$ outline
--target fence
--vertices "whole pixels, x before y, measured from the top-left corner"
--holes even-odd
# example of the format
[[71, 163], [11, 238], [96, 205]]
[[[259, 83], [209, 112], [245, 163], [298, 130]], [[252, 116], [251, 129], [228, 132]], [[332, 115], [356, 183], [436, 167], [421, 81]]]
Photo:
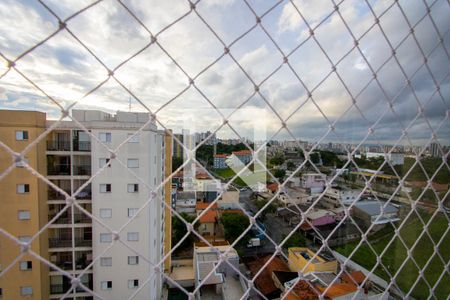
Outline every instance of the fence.
[[[65, 207], [26, 242], [0, 227], [0, 236], [17, 244], [21, 250], [16, 259], [2, 264], [0, 284], [9, 280], [15, 266], [26, 254], [64, 276], [64, 283], [51, 283], [51, 290], [62, 291], [60, 299], [75, 298], [80, 291], [97, 299], [105, 299], [103, 290], [113, 289], [111, 282], [96, 288], [82, 278], [102, 257], [95, 257], [83, 271], [71, 272], [39, 254], [29, 245], [53, 224], [70, 225], [74, 228], [79, 219], [91, 218], [93, 223], [101, 224], [111, 234], [111, 246], [121, 244], [149, 265], [166, 282], [182, 291], [189, 299], [201, 298], [206, 286], [224, 264], [239, 275], [242, 285], [248, 287], [239, 297], [271, 298], [258, 279], [268, 275], [272, 278], [273, 265], [280, 260], [295, 265], [282, 249], [305, 226], [321, 239], [304, 265], [294, 271], [299, 274], [290, 283], [279, 287], [281, 299], [304, 299], [308, 294], [321, 299], [337, 294], [338, 286], [347, 288], [352, 299], [361, 299], [369, 288], [372, 275], [382, 276], [387, 283], [382, 293], [373, 296], [386, 298], [392, 290], [402, 291], [405, 298], [412, 297], [437, 299], [448, 295], [448, 224], [449, 220], [445, 205], [449, 191], [438, 194], [433, 185], [437, 177], [449, 172], [448, 149], [440, 145], [448, 141], [449, 96], [448, 81], [449, 40], [448, 3], [444, 1], [385, 1], [374, 3], [370, 1], [273, 1], [269, 4], [252, 1], [181, 1], [171, 5], [161, 2], [147, 5], [125, 1], [96, 1], [83, 7], [73, 3], [65, 5], [41, 0], [27, 7], [24, 3], [5, 2], [1, 7], [6, 20], [20, 19], [19, 28], [9, 23], [13, 33], [6, 34], [0, 55], [5, 66], [0, 77], [5, 95], [23, 89], [28, 97], [36, 101], [35, 108], [48, 110], [57, 120], [20, 151], [9, 146], [5, 139], [0, 141], [0, 148], [12, 159], [0, 174], [0, 183], [20, 165], [49, 187], [49, 200], [65, 200]], [[132, 170], [127, 171], [151, 190], [145, 204], [117, 231], [106, 225], [96, 213], [88, 210], [75, 200], [90, 198], [83, 190], [110, 165], [110, 159], [96, 172], [91, 172], [89, 166], [75, 174], [89, 177], [74, 192], [57, 186], [46, 174], [40, 174], [26, 159], [27, 155], [65, 120], [70, 119], [91, 141], [78, 141], [73, 151], [92, 151], [94, 141], [111, 152], [111, 160], [123, 166], [128, 165], [116, 155], [135, 136], [129, 136], [113, 149], [69, 112], [78, 105], [85, 107], [93, 105], [109, 111], [111, 103], [103, 95], [98, 102], [90, 102], [109, 85], [113, 86], [107, 97], [121, 97], [115, 107], [125, 110], [133, 104], [137, 110], [146, 112], [150, 117], [135, 133], [139, 133], [154, 122], [183, 150], [188, 159], [155, 186], [150, 186]], [[249, 223], [225, 251], [199, 233], [197, 225], [245, 169], [228, 177], [225, 186], [192, 222], [187, 222], [171, 205], [154, 196], [184, 168], [193, 163], [213, 179], [210, 169], [194, 152], [209, 143], [225, 128], [234, 134], [253, 154], [247, 166], [260, 164], [271, 181], [279, 186], [252, 216], [242, 202], [236, 203]], [[411, 148], [413, 164], [401, 172], [387, 158], [376, 169], [390, 171], [397, 180], [391, 196], [384, 201], [371, 192], [376, 176], [362, 176], [365, 184], [354, 201], [346, 205], [338, 203], [344, 214], [325, 237], [309, 216], [333, 187], [345, 168], [360, 168], [355, 157], [368, 144], [379, 146], [386, 158], [404, 144]], [[341, 150], [347, 158], [340, 169], [328, 176], [325, 187], [307, 206], [294, 204], [290, 208], [301, 220], [286, 235], [274, 238], [256, 220], [267, 216], [278, 197], [294, 178], [304, 171], [322, 173], [323, 169], [312, 157], [329, 140], [353, 142], [343, 144]], [[186, 225], [187, 233], [167, 250], [159, 261], [153, 262], [120, 235], [153, 201], [159, 201], [172, 217]], [[164, 263], [191, 234], [217, 254], [213, 265], [189, 292], [164, 271]], [[189, 145], [171, 130], [176, 113], [167, 113], [167, 108], [180, 105], [179, 99], [187, 99], [186, 107], [198, 105], [199, 98], [216, 117], [196, 115], [209, 124], [209, 133], [200, 143]], [[382, 243], [371, 243], [371, 233], [383, 220], [383, 215], [415, 169], [420, 171], [428, 185], [416, 199], [406, 192], [410, 208], [401, 221], [388, 221], [393, 230]], [[333, 277], [327, 284], [317, 285], [318, 272], [310, 272], [318, 260], [334, 260], [326, 255], [335, 251], [326, 243], [347, 224], [357, 227], [358, 242], [343, 246], [346, 259], [341, 259]], [[302, 154], [301, 160], [288, 175], [274, 176], [274, 170], [257, 156], [281, 136], [292, 141]], [[254, 229], [265, 236], [264, 247], [272, 250], [258, 271], [245, 272], [227, 260]], [[250, 145], [233, 118], [249, 105], [265, 107], [270, 116], [256, 120], [272, 128], [264, 140]], [[366, 227], [354, 219], [353, 211], [365, 193], [371, 193], [382, 212]], [[76, 237], [72, 234], [67, 239], [51, 238], [49, 247], [90, 246], [91, 236]], [[348, 268], [366, 254], [366, 274], [360, 281], [352, 276]], [[68, 151], [72, 142], [49, 139], [46, 144], [49, 151]], [[442, 160], [430, 173], [423, 160], [427, 150]], [[129, 299], [143, 297], [139, 293], [152, 279], [152, 275], [129, 292]], [[313, 141], [307, 145], [298, 139], [299, 128], [312, 131]], [[96, 30], [120, 41], [109, 45], [93, 35]], [[38, 26], [24, 26], [23, 20], [35, 21], [44, 15], [46, 21]], [[424, 205], [422, 200], [428, 189], [437, 201]], [[55, 87], [54, 81], [67, 75], [69, 83], [61, 82], [62, 91]], [[72, 212], [70, 222], [57, 220], [70, 208]], [[153, 88], [154, 102], [144, 92], [146, 83]], [[251, 50], [245, 47], [261, 40], [265, 46]], [[17, 104], [29, 108], [29, 103], [11, 96]], [[23, 38], [24, 42], [16, 47], [13, 35]], [[348, 130], [352, 127], [361, 129], [354, 137]], [[120, 37], [115, 30], [123, 25], [126, 29]], [[415, 227], [413, 241], [406, 235]], [[73, 214], [74, 206], [85, 215]], [[221, 107], [225, 102], [228, 110], [225, 115]], [[387, 148], [384, 141], [387, 135], [391, 142]], [[60, 174], [58, 166], [49, 175]], [[146, 74], [141, 67], [147, 63], [149, 67]], [[351, 278], [345, 287], [344, 274]], [[421, 140], [422, 148], [417, 147], [416, 140]], [[163, 80], [171, 81], [170, 90]], [[437, 228], [436, 224], [444, 224], [447, 228]], [[291, 85], [283, 86], [287, 77]], [[271, 93], [271, 87], [282, 87]], [[76, 65], [88, 64], [87, 69]], [[87, 20], [92, 27], [84, 27]], [[304, 117], [310, 125], [301, 122]]]

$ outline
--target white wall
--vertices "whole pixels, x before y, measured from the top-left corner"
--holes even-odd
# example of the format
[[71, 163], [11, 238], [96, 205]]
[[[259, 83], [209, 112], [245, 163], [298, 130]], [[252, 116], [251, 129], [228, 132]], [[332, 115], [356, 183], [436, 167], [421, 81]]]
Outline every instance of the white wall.
[[[112, 161], [112, 166], [94, 178], [92, 185], [92, 211], [94, 215], [100, 218], [99, 212], [100, 208], [112, 208], [112, 218], [101, 220], [115, 231], [128, 221], [128, 208], [140, 208], [146, 203], [150, 196], [150, 190], [144, 185], [146, 184], [153, 188], [161, 182], [162, 163], [161, 158], [162, 153], [161, 144], [161, 139], [155, 131], [146, 130], [139, 133], [139, 143], [125, 143], [116, 155], [126, 166], [121, 166], [118, 161]], [[128, 256], [138, 255], [118, 242], [113, 247], [105, 253], [102, 257], [112, 257], [112, 267], [100, 266], [100, 259], [95, 263], [93, 280], [94, 291], [106, 299], [126, 299], [137, 290], [128, 288], [128, 280], [138, 279], [140, 287], [153, 273], [153, 267], [143, 257], [139, 257], [139, 265], [128, 265]], [[120, 238], [136, 250], [143, 256], [153, 262], [160, 262], [162, 250], [162, 242], [163, 211], [161, 207], [161, 190], [157, 199], [152, 200], [146, 207], [120, 234]], [[92, 129], [92, 133], [98, 137], [100, 132], [112, 132], [112, 141], [107, 145], [113, 150], [127, 138], [127, 133], [134, 133], [138, 128], [127, 128], [127, 124], [122, 123], [122, 128], [98, 129]], [[150, 280], [134, 299], [160, 299], [161, 281], [157, 275]], [[109, 244], [100, 242], [100, 233], [106, 233], [107, 229], [98, 223], [93, 221], [93, 258], [97, 257]], [[109, 151], [95, 141], [92, 141], [92, 175], [99, 170], [99, 159], [109, 157]], [[137, 158], [139, 162], [139, 168], [127, 169], [127, 158]], [[127, 242], [127, 232], [139, 232], [139, 242]], [[139, 193], [128, 193], [127, 188], [128, 183], [139, 183]], [[103, 183], [111, 183], [111, 193], [99, 193], [99, 186]], [[101, 281], [107, 281], [112, 279], [112, 290], [101, 290]], [[135, 172], [145, 182], [140, 182], [128, 170]]]

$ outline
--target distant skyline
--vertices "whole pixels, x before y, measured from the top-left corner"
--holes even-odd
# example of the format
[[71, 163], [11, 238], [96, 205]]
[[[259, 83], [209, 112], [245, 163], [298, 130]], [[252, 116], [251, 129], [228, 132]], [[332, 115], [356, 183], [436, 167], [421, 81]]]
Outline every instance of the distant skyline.
[[[197, 2], [195, 11], [191, 11], [187, 1], [125, 1], [126, 6], [155, 34], [184, 14], [189, 14], [157, 36], [157, 41], [192, 79], [208, 65], [215, 63], [195, 80], [195, 87], [189, 84], [189, 79], [157, 45], [153, 44], [114, 72], [116, 78], [152, 111], [158, 111], [157, 118], [168, 128], [181, 131], [180, 120], [187, 115], [199, 120], [199, 131], [213, 131], [224, 122], [221, 115], [211, 108], [208, 100], [222, 112], [235, 108], [253, 95], [244, 107], [259, 111], [264, 118], [255, 115], [255, 120], [267, 128], [269, 138], [281, 127], [281, 122], [273, 111], [273, 107], [286, 124], [296, 138], [313, 142], [319, 140], [329, 129], [329, 122], [336, 122], [335, 134], [331, 133], [323, 141], [354, 143], [361, 141], [375, 122], [383, 116], [373, 129], [375, 134], [366, 143], [394, 143], [402, 134], [402, 128], [413, 122], [408, 134], [413, 144], [422, 145], [432, 136], [432, 127], [442, 145], [450, 144], [449, 115], [450, 109], [450, 84], [449, 75], [450, 23], [447, 0], [437, 0], [430, 9], [431, 18], [425, 15], [427, 9], [422, 1], [399, 1], [402, 10], [392, 1], [369, 1], [380, 22], [383, 32], [376, 26], [369, 6], [364, 1], [343, 1], [339, 6], [339, 11], [358, 41], [360, 49], [374, 69], [382, 68], [376, 73], [383, 90], [373, 80], [355, 100], [363, 115], [354, 107], [350, 96], [337, 75], [333, 73], [315, 89], [333, 68], [316, 42], [310, 37], [308, 28], [295, 8], [298, 8], [312, 28], [319, 25], [314, 34], [349, 90], [355, 96], [374, 78], [369, 67], [355, 48], [345, 56], [354, 46], [354, 41], [338, 14], [334, 13], [327, 19], [334, 9], [332, 1], [292, 1], [285, 1], [270, 9], [277, 1], [248, 0], [250, 8], [242, 1], [213, 1]], [[64, 107], [78, 100], [75, 109], [97, 109], [110, 112], [129, 109], [130, 95], [112, 78], [87, 97], [82, 96], [109, 77], [106, 70], [67, 31], [63, 30], [16, 62], [17, 68]], [[113, 69], [151, 42], [149, 35], [117, 1], [102, 1], [67, 22], [67, 26], [109, 69]], [[6, 0], [0, 3], [0, 54], [13, 61], [25, 51], [54, 33], [58, 28], [58, 20], [39, 2]], [[58, 108], [16, 72], [12, 70], [0, 80], [0, 109], [20, 109], [45, 111], [50, 118], [58, 118]], [[94, 1], [46, 0], [46, 5], [63, 20]], [[243, 136], [251, 136], [251, 125], [232, 119], [228, 121]], [[383, 34], [396, 50], [396, 59], [409, 78], [414, 74], [410, 87], [404, 88], [406, 80], [399, 67]], [[195, 13], [201, 16], [229, 48], [231, 55], [223, 55], [225, 48]], [[255, 91], [253, 84], [232, 60], [233, 56], [257, 85], [268, 104]], [[217, 135], [226, 138], [238, 138], [230, 129], [221, 129]], [[264, 27], [275, 42], [276, 46], [257, 23], [252, 9], [260, 16]], [[145, 112], [145, 107], [131, 97], [131, 110]], [[304, 103], [308, 97], [296, 74], [312, 93], [315, 104], [310, 100]], [[424, 106], [424, 117], [413, 121], [418, 111], [417, 100]], [[291, 140], [291, 136], [283, 129], [274, 139]], [[429, 55], [427, 62], [434, 80], [424, 66], [421, 51]], [[302, 44], [288, 59], [289, 65], [283, 63], [283, 56], [277, 47], [286, 55]], [[403, 13], [414, 27], [418, 48]], [[395, 114], [390, 111], [387, 99], [395, 98], [394, 106]], [[1, 58], [0, 75], [7, 70], [5, 59]], [[253, 27], [243, 38], [229, 46], [234, 40]], [[441, 90], [435, 94], [434, 79], [438, 82]], [[167, 102], [186, 89], [177, 99], [165, 106]], [[261, 84], [263, 80], [280, 66], [279, 70]], [[440, 46], [436, 27], [443, 39]], [[404, 138], [400, 144], [409, 144]]]

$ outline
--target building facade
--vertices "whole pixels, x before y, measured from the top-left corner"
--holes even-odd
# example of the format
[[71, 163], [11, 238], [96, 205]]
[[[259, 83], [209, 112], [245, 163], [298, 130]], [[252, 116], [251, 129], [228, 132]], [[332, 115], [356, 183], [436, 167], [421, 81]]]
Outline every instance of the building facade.
[[[46, 185], [29, 171], [20, 162], [0, 180], [0, 228], [24, 243], [30, 243], [31, 250], [48, 260], [48, 248], [47, 232], [44, 232], [31, 241], [31, 239], [47, 221]], [[48, 299], [49, 291], [48, 267], [32, 256], [25, 254], [0, 277], [0, 299]], [[21, 152], [40, 135], [45, 131], [45, 113], [26, 111], [21, 112], [0, 110], [0, 140], [13, 151], [17, 153]], [[17, 243], [8, 238], [4, 234], [0, 234], [0, 271], [5, 271], [20, 254], [20, 248]], [[44, 175], [46, 174], [45, 157], [45, 141], [33, 145], [23, 158], [33, 169]], [[9, 152], [0, 146], [0, 173], [4, 174], [14, 163]]]
[[[9, 299], [19, 299], [23, 296], [32, 299], [58, 299], [70, 290], [66, 299], [92, 300], [92, 296], [84, 287], [107, 299], [126, 299], [136, 292], [143, 283], [147, 284], [135, 295], [135, 299], [159, 299], [162, 288], [162, 274], [154, 272], [154, 265], [159, 263], [170, 250], [171, 219], [171, 180], [165, 181], [166, 175], [171, 173], [172, 139], [170, 134], [159, 131], [146, 113], [118, 112], [114, 115], [98, 111], [87, 111], [73, 110], [72, 115], [82, 126], [73, 121], [45, 121], [45, 113], [17, 111], [0, 111], [1, 137], [13, 151], [20, 151], [49, 127], [53, 128], [45, 138], [24, 156], [30, 166], [45, 176], [52, 184], [40, 183], [36, 177], [24, 168], [13, 170], [10, 183], [7, 176], [0, 184], [2, 195], [12, 195], [1, 199], [3, 211], [0, 226], [21, 240], [26, 241], [48, 223], [49, 227], [32, 242], [32, 249], [51, 263], [50, 269], [26, 255], [16, 274], [16, 268], [12, 268], [7, 275], [0, 278], [1, 294]], [[19, 249], [0, 236], [0, 257], [2, 266], [6, 266], [17, 257]], [[73, 276], [80, 276], [80, 285], [73, 288], [69, 278], [61, 274], [60, 268]], [[6, 170], [12, 162], [7, 153], [2, 150], [2, 169]], [[170, 267], [170, 258], [160, 265], [161, 271]], [[74, 195], [74, 204], [67, 203], [67, 196]], [[33, 201], [18, 201], [17, 197], [28, 198]]]

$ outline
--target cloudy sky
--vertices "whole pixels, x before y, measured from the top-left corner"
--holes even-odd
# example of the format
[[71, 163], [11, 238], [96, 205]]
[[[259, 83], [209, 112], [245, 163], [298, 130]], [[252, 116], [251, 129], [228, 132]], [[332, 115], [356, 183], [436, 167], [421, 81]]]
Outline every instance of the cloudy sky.
[[[447, 0], [425, 1], [371, 1], [345, 0], [339, 4], [339, 14], [335, 12], [333, 1], [206, 0], [197, 2], [194, 10], [183, 0], [157, 1], [122, 0], [128, 11], [116, 0], [104, 0], [73, 16], [94, 1], [42, 0], [45, 5], [33, 0], [2, 0], [0, 4], [0, 75], [8, 71], [5, 58], [15, 61], [18, 70], [64, 107], [74, 104], [76, 109], [127, 110], [156, 112], [158, 119], [167, 127], [179, 130], [187, 120], [196, 125], [196, 130], [214, 130], [224, 122], [219, 112], [227, 116], [239, 106], [239, 110], [231, 116], [229, 124], [243, 136], [250, 136], [255, 124], [266, 128], [268, 136], [275, 134], [284, 121], [295, 138], [313, 141], [321, 139], [328, 132], [330, 123], [334, 124], [335, 132], [326, 136], [325, 141], [359, 142], [372, 127], [375, 134], [368, 140], [390, 143], [397, 140], [406, 126], [412, 143], [422, 144], [428, 140], [433, 129], [442, 144], [450, 144], [448, 113], [450, 108], [449, 52], [450, 48], [450, 12]], [[0, 81], [0, 108], [46, 111], [52, 119], [60, 115], [57, 106], [28, 82], [15, 70], [11, 69]], [[58, 19], [70, 18], [65, 29], [58, 31]], [[237, 137], [225, 127], [217, 133], [223, 137]], [[293, 139], [282, 129], [274, 139]], [[24, 52], [47, 38], [46, 42], [22, 56]], [[423, 115], [417, 117], [420, 105], [424, 108]], [[108, 79], [107, 68], [116, 72]], [[157, 43], [151, 44], [151, 34], [156, 36]], [[194, 85], [189, 85], [189, 78], [195, 78]], [[132, 91], [133, 98], [121, 85]], [[374, 13], [380, 21], [375, 25]], [[391, 46], [397, 51], [394, 59]], [[428, 58], [425, 67], [423, 53]], [[435, 80], [441, 89], [437, 93]], [[400, 144], [409, 143], [405, 137]], [[376, 81], [371, 70], [376, 70]], [[224, 54], [224, 45], [230, 50]], [[257, 24], [257, 15], [262, 23]], [[99, 88], [89, 93], [102, 82]], [[354, 46], [357, 39], [359, 49]], [[255, 84], [260, 88], [255, 92]]]

